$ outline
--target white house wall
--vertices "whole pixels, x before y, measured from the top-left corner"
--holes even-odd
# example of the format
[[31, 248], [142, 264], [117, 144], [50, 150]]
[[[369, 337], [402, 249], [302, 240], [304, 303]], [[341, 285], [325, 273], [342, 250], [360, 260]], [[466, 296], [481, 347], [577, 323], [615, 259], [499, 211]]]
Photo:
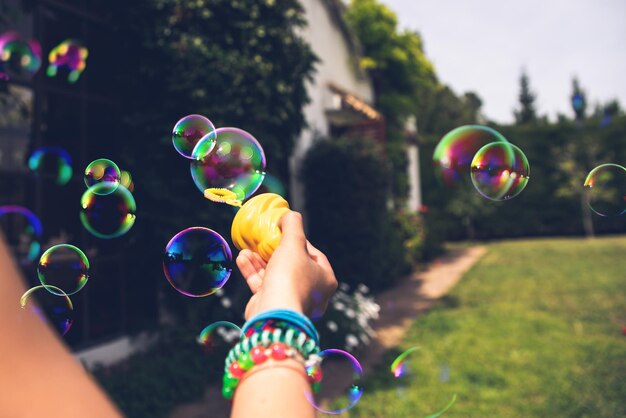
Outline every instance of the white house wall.
[[316, 72], [313, 82], [307, 84], [307, 89], [311, 102], [303, 109], [308, 125], [297, 140], [293, 154], [290, 159], [291, 177], [290, 189], [291, 193], [290, 206], [296, 210], [302, 211], [304, 207], [303, 187], [298, 175], [302, 160], [316, 137], [326, 137], [328, 133], [328, 125], [325, 110], [332, 107], [333, 97], [327, 86], [331, 82], [369, 103], [373, 102], [373, 91], [371, 83], [367, 77], [359, 76], [354, 66], [356, 58], [352, 54], [342, 31], [333, 21], [323, 0], [301, 0], [308, 24], [301, 32], [302, 37], [308, 42], [319, 60], [316, 67]]

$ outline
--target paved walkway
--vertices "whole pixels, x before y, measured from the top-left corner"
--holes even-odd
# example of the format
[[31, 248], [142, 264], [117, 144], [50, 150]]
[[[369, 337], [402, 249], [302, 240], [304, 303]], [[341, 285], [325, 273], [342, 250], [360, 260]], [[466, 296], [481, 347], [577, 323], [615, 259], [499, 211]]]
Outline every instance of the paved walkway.
[[[453, 250], [429, 264], [426, 270], [414, 274], [401, 281], [398, 285], [378, 295], [376, 300], [381, 307], [380, 317], [373, 327], [376, 332], [376, 337], [371, 343], [366, 352], [360, 355], [359, 359], [366, 375], [372, 371], [387, 350], [398, 345], [413, 321], [429, 309], [456, 284], [467, 270], [477, 262], [486, 251], [486, 247], [472, 247], [463, 249]], [[180, 406], [171, 414], [169, 418], [229, 418], [229, 405], [222, 399], [218, 388], [208, 388], [202, 400]]]

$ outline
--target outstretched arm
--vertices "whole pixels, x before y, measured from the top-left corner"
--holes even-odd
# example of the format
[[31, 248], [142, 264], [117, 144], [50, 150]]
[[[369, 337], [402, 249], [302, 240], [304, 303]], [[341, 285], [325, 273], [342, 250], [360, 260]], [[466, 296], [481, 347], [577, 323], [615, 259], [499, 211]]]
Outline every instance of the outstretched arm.
[[0, 235], [0, 315], [3, 325], [0, 340], [0, 417], [91, 417], [98, 418], [121, 417], [120, 413], [82, 367], [55, 333], [33, 313], [21, 309], [18, 301], [26, 289], [7, 247]]
[[[246, 319], [265, 311], [276, 309], [289, 309], [309, 315], [313, 312], [323, 312], [330, 297], [337, 287], [337, 282], [330, 264], [324, 254], [312, 246], [306, 239], [303, 228], [301, 214], [294, 212], [289, 212], [281, 220], [282, 239], [267, 265], [259, 255], [248, 250], [242, 250], [237, 258], [237, 263], [253, 294], [246, 308]], [[237, 388], [234, 399], [232, 417], [237, 418], [253, 417], [258, 418], [315, 418], [315, 410], [305, 396], [305, 391], [310, 390], [304, 367], [296, 361], [288, 359], [280, 361], [271, 360], [250, 370], [250, 376], [244, 378]]]

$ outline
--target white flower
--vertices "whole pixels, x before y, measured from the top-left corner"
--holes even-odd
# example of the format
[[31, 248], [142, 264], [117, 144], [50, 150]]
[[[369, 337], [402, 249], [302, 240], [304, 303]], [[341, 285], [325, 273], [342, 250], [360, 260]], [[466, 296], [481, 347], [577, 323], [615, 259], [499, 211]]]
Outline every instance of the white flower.
[[228, 308], [231, 307], [232, 303], [230, 299], [226, 297], [225, 297], [221, 299], [221, 303], [224, 308]]
[[352, 334], [348, 334], [346, 337], [346, 345], [349, 346], [354, 347], [358, 345], [358, 340], [356, 336]]
[[336, 332], [338, 329], [338, 325], [333, 321], [328, 321], [326, 325], [329, 330], [333, 332]]
[[342, 311], [346, 307], [343, 303], [339, 302], [335, 302], [334, 301], [333, 306], [336, 310]]

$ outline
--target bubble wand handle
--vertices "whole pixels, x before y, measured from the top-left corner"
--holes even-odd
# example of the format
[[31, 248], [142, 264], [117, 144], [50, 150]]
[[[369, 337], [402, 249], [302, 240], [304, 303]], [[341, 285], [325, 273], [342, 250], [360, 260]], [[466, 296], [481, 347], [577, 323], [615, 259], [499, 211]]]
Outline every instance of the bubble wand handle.
[[278, 225], [279, 220], [290, 210], [288, 202], [279, 195], [272, 193], [265, 193], [256, 196], [246, 202], [238, 211], [232, 223], [231, 234], [232, 240], [234, 244], [239, 250], [248, 249], [258, 253], [265, 261], [268, 261], [281, 240], [281, 231]]

